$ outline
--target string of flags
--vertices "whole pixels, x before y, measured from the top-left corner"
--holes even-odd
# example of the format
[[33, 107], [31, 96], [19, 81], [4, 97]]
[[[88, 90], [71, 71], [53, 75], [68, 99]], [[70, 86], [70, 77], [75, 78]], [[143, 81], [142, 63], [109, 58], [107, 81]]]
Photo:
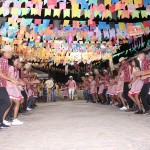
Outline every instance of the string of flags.
[[[4, 17], [11, 15], [12, 15], [13, 18], [18, 17], [23, 17], [29, 15], [36, 16], [41, 16], [43, 11], [44, 14], [44, 17], [49, 16], [56, 17], [60, 18], [61, 13], [63, 14], [63, 18], [71, 17], [72, 18], [79, 18], [82, 16], [83, 16], [88, 19], [92, 20], [96, 17], [98, 17], [102, 19], [103, 20], [109, 17], [110, 19], [114, 19], [114, 20], [127, 18], [128, 19], [132, 18], [132, 19], [136, 18], [140, 18], [140, 17], [144, 18], [148, 18], [149, 15], [150, 17], [150, 5], [147, 5], [145, 10], [136, 10], [140, 7], [138, 7], [132, 4], [128, 4], [128, 6], [124, 6], [126, 5], [119, 2], [119, 3], [115, 4], [115, 7], [111, 5], [107, 10], [103, 4], [98, 5], [100, 6], [96, 6], [94, 5], [90, 6], [90, 9], [79, 9], [79, 5], [78, 7], [73, 4], [71, 9], [67, 8], [66, 9], [63, 5], [59, 5], [62, 7], [58, 8], [51, 9], [47, 8], [37, 8], [39, 7], [33, 8], [24, 8], [12, 7], [12, 8], [4, 6], [0, 7], [0, 15]], [[125, 9], [125, 7], [129, 8], [127, 9]]]
[[[0, 44], [4, 44], [8, 43], [15, 47], [16, 53], [30, 60], [44, 59], [52, 62], [57, 65], [62, 64], [64, 65], [69, 64], [73, 65], [82, 62], [85, 64], [89, 64], [94, 61], [109, 59], [119, 50], [121, 44], [128, 43], [132, 43], [136, 46], [138, 41], [143, 42], [143, 36], [148, 36], [150, 32], [150, 23], [149, 19], [150, 13], [150, 0], [80, 0], [29, 0], [4, 0], [6, 1], [1, 0], [0, 13]], [[147, 20], [134, 23], [114, 22], [114, 20], [121, 19], [125, 19], [143, 18]], [[75, 18], [79, 18], [83, 15], [86, 21], [82, 21], [74, 20]], [[59, 19], [46, 19], [46, 17], [54, 18], [56, 17]], [[99, 18], [100, 21], [95, 21], [94, 18]], [[104, 20], [109, 18], [109, 23]]]

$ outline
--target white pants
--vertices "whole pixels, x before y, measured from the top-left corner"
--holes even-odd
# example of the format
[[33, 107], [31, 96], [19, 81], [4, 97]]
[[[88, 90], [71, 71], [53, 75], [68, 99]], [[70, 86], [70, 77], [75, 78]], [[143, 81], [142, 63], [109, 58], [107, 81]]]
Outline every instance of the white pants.
[[74, 99], [74, 95], [75, 89], [69, 89], [69, 97], [72, 101]]

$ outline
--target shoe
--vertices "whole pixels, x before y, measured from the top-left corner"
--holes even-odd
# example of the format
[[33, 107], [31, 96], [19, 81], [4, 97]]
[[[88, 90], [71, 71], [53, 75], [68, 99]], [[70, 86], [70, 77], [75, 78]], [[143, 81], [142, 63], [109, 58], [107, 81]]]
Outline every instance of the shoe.
[[12, 125], [11, 124], [11, 122], [6, 121], [8, 120], [3, 120], [3, 123], [8, 126]]
[[27, 111], [31, 111], [32, 109], [28, 107], [27, 106]]
[[12, 123], [12, 125], [15, 125], [13, 126], [18, 125], [22, 125], [23, 123], [24, 122], [17, 120], [19, 119], [14, 119]]
[[124, 106], [120, 108], [120, 110], [125, 111], [128, 109], [126, 108], [128, 107]]
[[8, 128], [9, 128], [9, 126], [4, 124], [5, 123], [0, 123], [0, 127], [1, 129]]
[[140, 110], [136, 112], [134, 113], [136, 114], [143, 114], [143, 112], [144, 111]]

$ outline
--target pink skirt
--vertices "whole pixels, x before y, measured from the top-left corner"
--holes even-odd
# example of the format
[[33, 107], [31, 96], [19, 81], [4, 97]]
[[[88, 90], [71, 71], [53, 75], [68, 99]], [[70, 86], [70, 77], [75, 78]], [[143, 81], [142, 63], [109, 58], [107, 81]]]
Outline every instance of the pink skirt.
[[108, 86], [107, 93], [108, 94], [110, 94], [111, 90], [113, 86]]
[[103, 84], [99, 86], [99, 89], [98, 94], [102, 94], [104, 89], [104, 84]]
[[7, 83], [7, 84], [6, 88], [10, 99], [15, 100], [23, 100], [23, 97], [19, 88], [18, 89], [18, 85], [17, 87], [16, 85], [11, 83]]
[[123, 91], [124, 83], [124, 81], [118, 81], [117, 88], [117, 94], [120, 93], [124, 92]]
[[68, 96], [68, 91], [66, 90], [63, 91], [63, 96]]
[[90, 87], [90, 94], [94, 94], [97, 93], [97, 87]]
[[113, 85], [109, 93], [109, 95], [117, 95], [117, 85]]
[[143, 86], [144, 82], [145, 81], [143, 81], [139, 78], [138, 77], [134, 83], [133, 83], [131, 88], [129, 92], [129, 94], [135, 94], [140, 93], [141, 90]]

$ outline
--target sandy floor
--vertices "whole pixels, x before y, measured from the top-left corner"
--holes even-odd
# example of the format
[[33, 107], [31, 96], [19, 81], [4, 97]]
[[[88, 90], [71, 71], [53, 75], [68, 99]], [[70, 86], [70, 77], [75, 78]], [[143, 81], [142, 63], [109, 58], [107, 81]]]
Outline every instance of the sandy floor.
[[6, 130], [0, 131], [0, 150], [150, 150], [150, 116], [142, 115], [135, 115], [132, 113], [122, 112], [117, 108], [113, 106], [104, 106], [97, 104], [86, 103], [83, 101], [77, 101], [73, 102], [59, 102], [55, 103], [39, 104], [37, 109], [33, 110], [31, 115], [26, 116], [20, 115], [19, 118], [24, 121], [24, 125], [18, 127], [11, 126], [11, 128]]

